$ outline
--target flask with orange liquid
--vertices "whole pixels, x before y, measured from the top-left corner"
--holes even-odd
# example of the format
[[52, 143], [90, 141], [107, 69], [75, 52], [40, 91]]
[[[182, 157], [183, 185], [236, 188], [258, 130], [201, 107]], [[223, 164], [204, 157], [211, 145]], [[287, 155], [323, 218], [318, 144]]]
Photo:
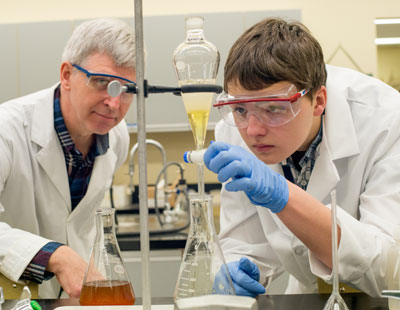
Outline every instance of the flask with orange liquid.
[[90, 261], [84, 278], [80, 301], [80, 305], [133, 305], [135, 301], [135, 295], [127, 274], [126, 269], [123, 263], [115, 233], [115, 225], [114, 216], [115, 210], [110, 208], [101, 208], [96, 211], [96, 227], [97, 231], [94, 245], [91, 252]]

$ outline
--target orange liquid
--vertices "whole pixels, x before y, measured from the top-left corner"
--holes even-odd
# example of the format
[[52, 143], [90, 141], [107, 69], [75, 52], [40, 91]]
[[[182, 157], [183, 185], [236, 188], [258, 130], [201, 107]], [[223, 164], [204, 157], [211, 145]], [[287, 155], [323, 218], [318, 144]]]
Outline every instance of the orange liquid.
[[89, 282], [83, 285], [80, 297], [80, 304], [83, 305], [133, 305], [135, 301], [134, 293], [130, 283], [126, 281], [110, 280], [112, 281], [103, 280], [99, 281]]

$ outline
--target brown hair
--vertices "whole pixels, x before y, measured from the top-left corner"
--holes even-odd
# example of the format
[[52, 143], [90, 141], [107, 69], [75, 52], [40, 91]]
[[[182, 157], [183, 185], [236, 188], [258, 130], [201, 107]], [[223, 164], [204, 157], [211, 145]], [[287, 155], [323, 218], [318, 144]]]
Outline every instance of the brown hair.
[[243, 33], [231, 47], [225, 66], [224, 79], [224, 89], [228, 92], [227, 83], [238, 83], [244, 88], [250, 90], [256, 90], [268, 87], [275, 83], [283, 81], [288, 81], [294, 84], [298, 90], [307, 89], [311, 91], [311, 95], [323, 85], [325, 85], [327, 76], [321, 46], [304, 25], [296, 21], [288, 22], [278, 18], [267, 18], [256, 24]]

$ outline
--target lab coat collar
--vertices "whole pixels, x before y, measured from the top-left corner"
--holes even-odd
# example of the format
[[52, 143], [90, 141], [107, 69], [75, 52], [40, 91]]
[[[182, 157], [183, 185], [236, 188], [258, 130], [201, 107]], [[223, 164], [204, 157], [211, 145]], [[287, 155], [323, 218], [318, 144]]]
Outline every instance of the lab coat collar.
[[54, 92], [58, 84], [57, 84], [49, 88], [38, 92], [32, 95], [36, 97], [36, 101], [40, 103], [34, 105], [32, 113], [32, 121], [31, 138], [33, 142], [42, 147], [49, 143], [49, 140], [53, 138], [54, 135], [56, 135], [54, 128], [53, 102], [54, 96]]
[[65, 165], [65, 159], [57, 136], [54, 127], [53, 104], [54, 91], [58, 84], [45, 90], [41, 91], [36, 94], [39, 98], [39, 103], [34, 106], [32, 118], [31, 141], [39, 146], [39, 147], [36, 157], [38, 161], [63, 198], [66, 207], [71, 211], [71, 203], [67, 172]]
[[326, 112], [324, 117], [323, 140], [325, 140], [331, 156], [331, 160], [335, 160], [352, 156], [360, 153], [355, 129], [349, 103], [349, 99], [346, 97], [347, 93], [347, 84], [343, 81], [341, 77], [335, 79], [335, 73], [336, 67], [327, 65], [328, 76], [326, 88], [327, 88], [327, 99]]
[[[323, 137], [320, 145], [319, 152], [308, 184], [307, 191], [318, 200], [323, 201], [340, 180], [340, 174], [334, 162], [347, 157], [356, 155], [360, 153], [358, 143], [351, 113], [348, 101], [346, 97], [346, 83], [339, 79], [335, 79], [335, 67], [327, 66], [328, 71], [327, 92], [327, 104], [323, 124]], [[325, 180], [321, 185], [320, 179]]]

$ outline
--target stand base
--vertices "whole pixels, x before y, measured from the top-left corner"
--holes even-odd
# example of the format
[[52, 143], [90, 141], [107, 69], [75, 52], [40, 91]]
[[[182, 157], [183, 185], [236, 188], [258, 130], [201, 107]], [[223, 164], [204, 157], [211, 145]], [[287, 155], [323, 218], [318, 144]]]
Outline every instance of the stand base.
[[209, 295], [194, 297], [179, 299], [175, 302], [174, 310], [258, 310], [258, 307], [256, 299], [250, 297], [229, 295], [222, 295], [212, 294], [214, 295]]
[[323, 310], [349, 310], [346, 304], [340, 295], [341, 294], [338, 294], [332, 293], [329, 298], [325, 305]]

